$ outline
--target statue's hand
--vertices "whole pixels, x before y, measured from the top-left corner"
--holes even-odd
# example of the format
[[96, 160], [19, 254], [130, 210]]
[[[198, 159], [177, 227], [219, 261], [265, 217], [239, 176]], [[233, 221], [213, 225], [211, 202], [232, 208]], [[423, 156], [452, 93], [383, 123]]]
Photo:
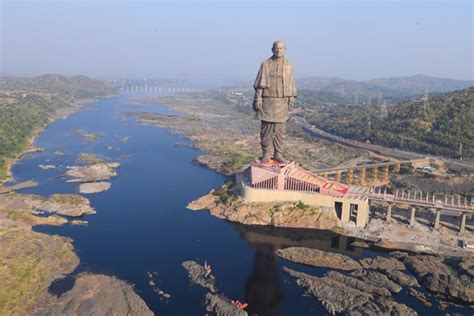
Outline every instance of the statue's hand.
[[291, 110], [293, 109], [295, 101], [295, 98], [293, 97], [289, 97], [288, 100], [288, 109]]
[[254, 99], [253, 108], [255, 112], [257, 112], [261, 111], [263, 106], [263, 100], [261, 99], [256, 99], [255, 101]]

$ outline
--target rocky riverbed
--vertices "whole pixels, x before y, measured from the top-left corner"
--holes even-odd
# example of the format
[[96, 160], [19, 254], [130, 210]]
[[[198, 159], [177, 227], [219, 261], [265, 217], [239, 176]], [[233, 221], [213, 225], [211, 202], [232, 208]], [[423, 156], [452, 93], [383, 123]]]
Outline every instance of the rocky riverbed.
[[286, 260], [316, 267], [324, 267], [339, 271], [328, 271], [321, 277], [316, 276], [285, 267], [284, 271], [296, 279], [298, 285], [302, 287], [322, 304], [329, 313], [334, 314], [341, 313], [350, 315], [369, 314], [384, 314], [417, 315], [415, 311], [394, 299], [393, 295], [403, 291], [414, 297], [427, 306], [432, 306], [432, 297], [436, 298], [441, 309], [454, 305], [461, 305], [474, 307], [474, 276], [471, 271], [474, 266], [473, 256], [459, 259], [395, 252], [389, 257], [362, 258], [357, 261], [348, 256], [314, 249], [299, 247], [293, 247], [277, 250], [276, 254]]
[[198, 285], [208, 290], [205, 296], [204, 309], [211, 315], [222, 316], [226, 315], [239, 316], [245, 316], [249, 314], [243, 309], [238, 307], [233, 303], [234, 301], [219, 293], [218, 289], [215, 285], [215, 279], [212, 274], [206, 275], [206, 270], [204, 266], [192, 260], [189, 260], [182, 263], [182, 265], [187, 272], [192, 284]]

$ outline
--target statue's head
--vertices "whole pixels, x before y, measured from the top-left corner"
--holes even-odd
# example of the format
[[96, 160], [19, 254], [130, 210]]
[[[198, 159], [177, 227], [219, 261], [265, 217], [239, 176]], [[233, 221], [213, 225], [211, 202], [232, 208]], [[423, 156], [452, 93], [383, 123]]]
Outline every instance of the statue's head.
[[274, 42], [272, 47], [273, 57], [276, 58], [284, 58], [286, 49], [285, 43], [283, 41], [279, 40], [278, 40]]

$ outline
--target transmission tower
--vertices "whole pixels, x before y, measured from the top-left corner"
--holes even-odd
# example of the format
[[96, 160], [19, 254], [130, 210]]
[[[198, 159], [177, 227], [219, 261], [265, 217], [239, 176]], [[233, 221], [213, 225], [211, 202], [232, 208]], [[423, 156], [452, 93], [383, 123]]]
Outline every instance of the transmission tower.
[[384, 94], [380, 93], [378, 99], [377, 105], [380, 106], [382, 105], [383, 99], [383, 95]]
[[427, 109], [429, 105], [429, 101], [428, 88], [426, 88], [425, 91], [423, 99], [423, 113], [426, 114]]

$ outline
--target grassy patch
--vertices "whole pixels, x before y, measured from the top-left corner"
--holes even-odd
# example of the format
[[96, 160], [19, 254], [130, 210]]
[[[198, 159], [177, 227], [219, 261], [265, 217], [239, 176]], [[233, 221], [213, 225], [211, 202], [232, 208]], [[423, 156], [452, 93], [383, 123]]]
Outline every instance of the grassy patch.
[[63, 204], [72, 205], [76, 206], [84, 204], [87, 200], [83, 197], [79, 195], [75, 194], [54, 194], [49, 197], [49, 201], [55, 203]]
[[230, 204], [238, 199], [238, 197], [230, 191], [233, 187], [236, 184], [232, 181], [228, 181], [221, 187], [213, 191], [213, 195], [218, 197], [218, 201], [226, 205]]
[[72, 272], [79, 262], [73, 251], [72, 245], [68, 239], [56, 236], [52, 236], [28, 231], [17, 231], [13, 232], [8, 232], [0, 235], [0, 278], [1, 282], [0, 291], [0, 315], [28, 315], [34, 307], [38, 303], [39, 299], [46, 291], [53, 279], [64, 273]]
[[281, 212], [283, 209], [283, 203], [279, 203], [281, 202], [274, 204], [272, 208], [270, 209], [270, 213], [274, 214], [275, 213]]

